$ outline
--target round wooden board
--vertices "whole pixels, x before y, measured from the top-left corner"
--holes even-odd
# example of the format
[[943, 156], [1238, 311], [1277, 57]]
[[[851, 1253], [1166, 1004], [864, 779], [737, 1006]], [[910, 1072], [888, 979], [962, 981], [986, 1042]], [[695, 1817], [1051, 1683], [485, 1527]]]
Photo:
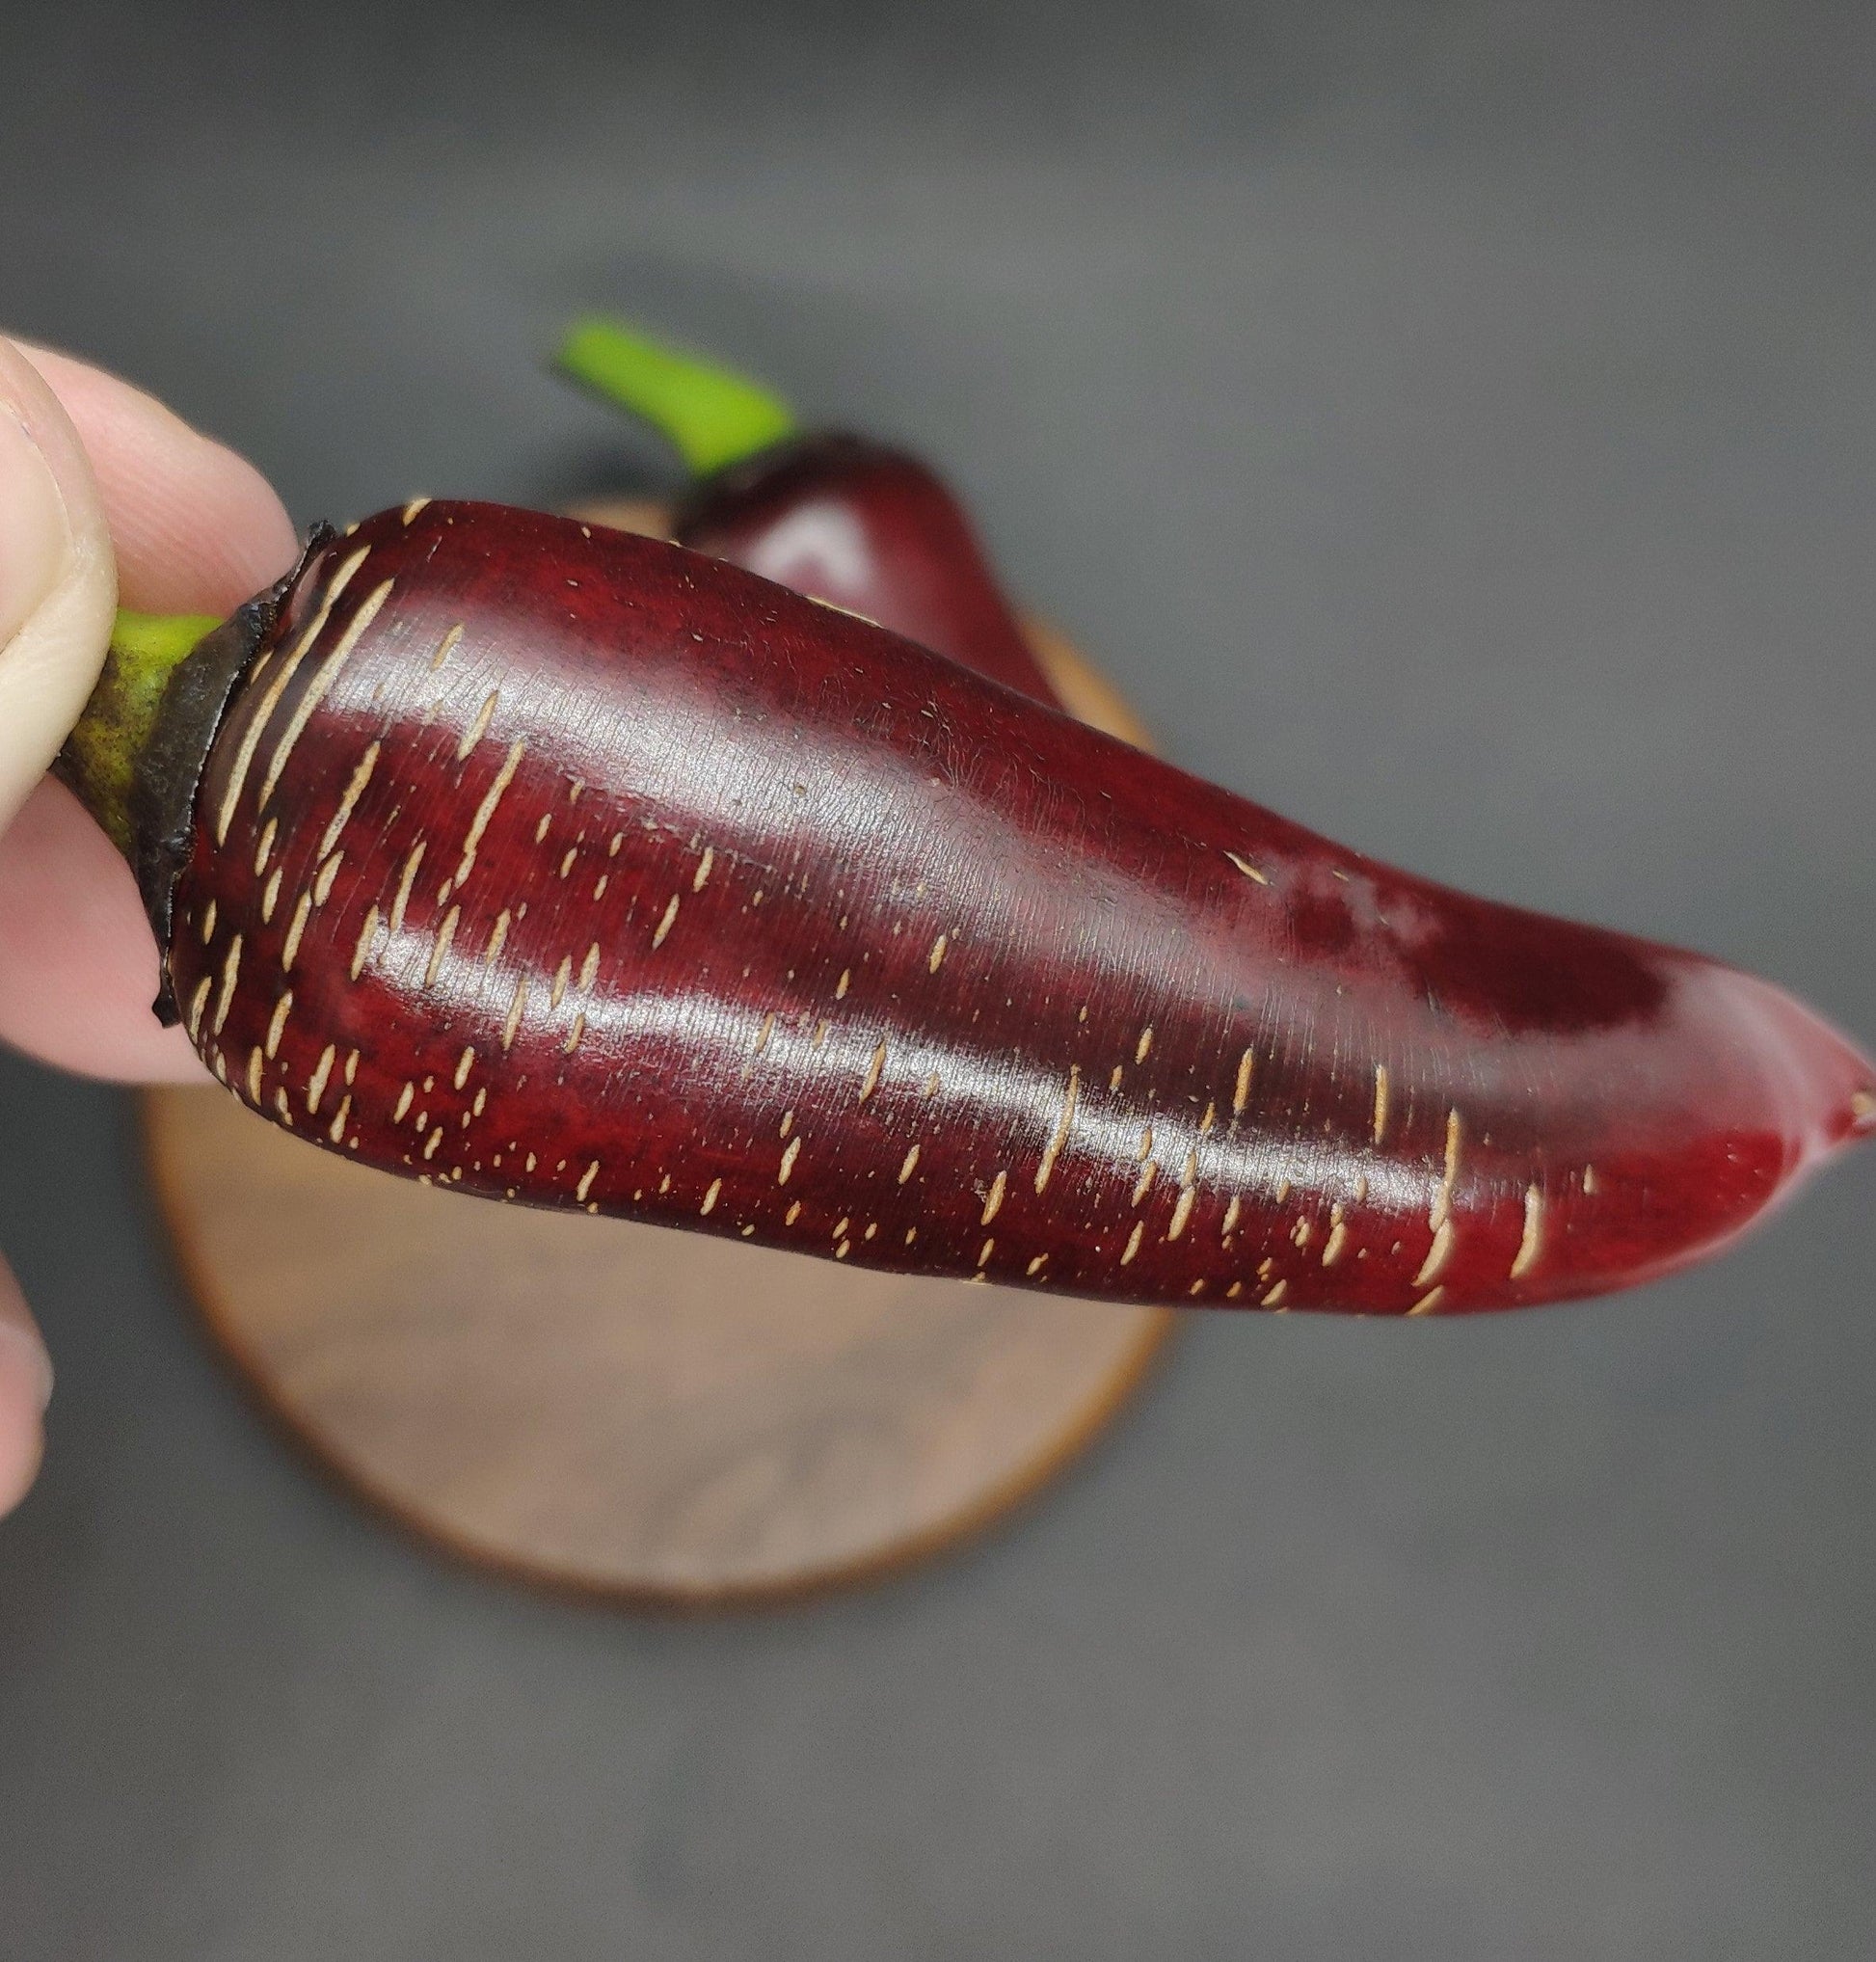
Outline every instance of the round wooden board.
[[[419, 1533], [467, 1556], [540, 1582], [679, 1609], [761, 1601], [898, 1570], [989, 1522], [1064, 1465], [1118, 1411], [1173, 1325], [1172, 1313], [939, 1281], [901, 1279], [663, 1228], [473, 1203], [308, 1148], [210, 1086], [145, 1092], [147, 1149], [163, 1214], [209, 1329], [269, 1409], [334, 1471]], [[1055, 633], [1036, 626], [1036, 650], [1075, 713], [1144, 744], [1131, 712]], [[657, 511], [602, 506], [579, 515], [654, 531]]]

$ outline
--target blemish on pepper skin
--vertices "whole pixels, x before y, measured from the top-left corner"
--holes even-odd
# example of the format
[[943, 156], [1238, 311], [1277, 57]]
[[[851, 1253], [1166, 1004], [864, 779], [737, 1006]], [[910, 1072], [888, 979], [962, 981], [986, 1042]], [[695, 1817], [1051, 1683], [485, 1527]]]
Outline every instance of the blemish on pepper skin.
[[995, 1246], [994, 1236], [985, 1239], [980, 1250], [976, 1265], [979, 1271], [986, 1267]]
[[[858, 1102], [863, 1105], [877, 1087], [887, 1059], [888, 1044], [882, 1039], [876, 1047], [871, 1059], [860, 1089]], [[817, 1036], [816, 1047], [819, 1046], [820, 1037]], [[827, 1025], [823, 1023], [821, 1027], [823, 1034]]]
[[601, 958], [601, 948], [599, 942], [591, 943], [582, 963], [578, 979], [578, 986], [581, 992], [590, 992], [597, 976]]
[[1243, 1052], [1238, 1066], [1233, 1095], [1232, 1111], [1234, 1118], [1241, 1116], [1247, 1103], [1254, 1063], [1254, 1050], [1247, 1046]]
[[1137, 1153], [1137, 1163], [1144, 1164], [1151, 1155], [1153, 1144], [1153, 1128], [1147, 1125], [1141, 1132]]
[[1157, 1164], [1149, 1160], [1144, 1165], [1134, 1188], [1131, 1200], [1133, 1206], [1138, 1207], [1147, 1196], [1154, 1184], [1158, 1169]]
[[1267, 1307], [1277, 1307], [1282, 1303], [1287, 1291], [1287, 1280], [1279, 1279], [1261, 1299], [1261, 1304]]
[[1270, 882], [1264, 873], [1237, 853], [1226, 849], [1223, 854], [1241, 873], [1262, 886], [1268, 886]]
[[308, 1087], [306, 1104], [308, 1115], [316, 1116], [336, 1053], [335, 1045], [328, 1043], [318, 1061]]
[[420, 838], [407, 858], [393, 900], [389, 920], [389, 930], [393, 937], [401, 931], [411, 892], [427, 848], [427, 840]]
[[263, 828], [259, 840], [254, 864], [255, 876], [259, 877], [264, 873], [278, 831], [278, 818], [270, 817]]
[[442, 638], [430, 661], [430, 670], [434, 673], [442, 669], [449, 656], [464, 637], [465, 626], [459, 623], [447, 630]]
[[590, 1163], [576, 1189], [576, 1198], [583, 1203], [587, 1200], [591, 1189], [600, 1169], [600, 1162], [596, 1159]]
[[1541, 1251], [1543, 1216], [1541, 1192], [1535, 1183], [1525, 1191], [1523, 1226], [1519, 1245], [1509, 1270], [1509, 1279], [1520, 1279], [1536, 1263]]
[[256, 809], [264, 807], [280, 781], [289, 756], [351, 654], [377, 616], [396, 582], [388, 578], [362, 605], [332, 651], [324, 657], [296, 705], [285, 731], [275, 749], [256, 799]]
[[465, 762], [488, 731], [498, 704], [500, 691], [498, 687], [491, 690], [483, 702], [475, 717], [458, 743], [455, 755], [456, 762]]
[[403, 1087], [393, 1113], [392, 1122], [401, 1122], [409, 1110], [415, 1096], [415, 1086], [407, 1081]]
[[1455, 1107], [1449, 1111], [1446, 1124], [1443, 1170], [1430, 1210], [1429, 1224], [1436, 1230], [1448, 1220], [1459, 1169], [1461, 1134], [1461, 1122], [1460, 1111]]
[[1048, 1254], [1044, 1252], [1035, 1256], [1029, 1261], [1026, 1268], [1026, 1275], [1032, 1277], [1040, 1273], [1048, 1258]]
[[1152, 1047], [1154, 1032], [1150, 1024], [1142, 1029], [1136, 1047], [1135, 1058], [1136, 1064], [1143, 1064]]
[[1428, 1293], [1419, 1299], [1407, 1311], [1409, 1317], [1426, 1315], [1434, 1312], [1443, 1299], [1445, 1291], [1443, 1286], [1436, 1286]]
[[201, 943], [205, 948], [213, 939], [217, 916], [217, 903], [212, 897], [208, 901], [201, 925]]
[[286, 687], [305, 656], [323, 632], [333, 608], [371, 549], [363, 546], [340, 566], [327, 588], [313, 618], [287, 656], [270, 685], [245, 733], [230, 770], [228, 786], [217, 818], [216, 844], [226, 846], [232, 819], [264, 732]]
[[434, 986], [447, 954], [460, 918], [460, 907], [452, 906], [445, 915], [438, 930], [422, 985], [426, 990]]
[[1378, 1148], [1383, 1143], [1388, 1120], [1390, 1087], [1389, 1073], [1385, 1064], [1376, 1064], [1374, 1075], [1375, 1082], [1372, 1135], [1374, 1143]]
[[261, 1096], [262, 1052], [257, 1046], [251, 1050], [247, 1073], [247, 1084], [251, 1101], [257, 1105]]
[[791, 1203], [784, 1220], [785, 1225], [792, 1225], [798, 1218], [802, 1210], [802, 1202], [797, 1200]]
[[[329, 1141], [335, 1144], [342, 1142], [344, 1130], [349, 1116], [352, 1099], [349, 1094], [343, 1096], [328, 1133]], [[432, 1138], [441, 1138], [440, 1129]]]
[[1322, 1265], [1326, 1268], [1335, 1265], [1345, 1250], [1348, 1234], [1346, 1223], [1339, 1218], [1332, 1221], [1331, 1227], [1321, 1257]]
[[261, 916], [263, 924], [271, 924], [278, 899], [283, 874], [283, 867], [277, 867], [268, 880], [261, 901]]
[[432, 501], [426, 497], [416, 497], [402, 507], [402, 523], [407, 528], [414, 520]]
[[1144, 1222], [1136, 1222], [1124, 1250], [1120, 1257], [1119, 1265], [1124, 1267], [1132, 1263], [1139, 1251], [1143, 1234]]
[[898, 1183], [902, 1186], [909, 1181], [918, 1164], [921, 1152], [920, 1144], [915, 1143], [907, 1152], [901, 1164], [898, 1176]]
[[1123, 1065], [1115, 1064], [1112, 1070], [1109, 1083], [1111, 1092], [1117, 1092], [1120, 1089], [1123, 1077]]
[[466, 1047], [463, 1051], [454, 1074], [454, 1087], [459, 1090], [463, 1089], [475, 1061], [475, 1052], [473, 1047]]
[[713, 848], [707, 846], [704, 849], [695, 874], [692, 881], [692, 891], [697, 894], [703, 890], [710, 876], [713, 864], [714, 857]]
[[493, 971], [506, 939], [512, 921], [512, 914], [505, 907], [498, 915], [492, 929], [489, 943], [483, 957], [483, 965], [486, 971]]
[[1182, 1189], [1166, 1235], [1167, 1241], [1176, 1241], [1182, 1237], [1195, 1201], [1195, 1188], [1189, 1185]]
[[837, 983], [835, 991], [837, 1000], [844, 998], [850, 985], [851, 978], [851, 969], [844, 969]]
[[652, 947], [655, 951], [663, 944], [679, 912], [682, 895], [674, 893], [653, 936]]
[[1425, 1287], [1444, 1267], [1452, 1255], [1452, 1221], [1444, 1218], [1433, 1231], [1433, 1246], [1427, 1247], [1427, 1255], [1421, 1264], [1421, 1271], [1413, 1279], [1414, 1287]]
[[280, 998], [270, 1022], [265, 1043], [266, 1058], [271, 1061], [277, 1056], [281, 1040], [293, 1005], [293, 995], [291, 990], [287, 990]]
[[[980, 1224], [987, 1226], [994, 1221], [1003, 1204], [1006, 1184], [1006, 1172], [1000, 1169], [989, 1190], [980, 1219]], [[983, 1265], [980, 1259], [978, 1265]]]
[[323, 905], [328, 900], [344, 854], [340, 852], [335, 852], [320, 865], [316, 873], [311, 890], [314, 905]]
[[[296, 902], [295, 911], [282, 946], [281, 963], [283, 971], [290, 971], [295, 962], [313, 903], [311, 893], [303, 892]], [[373, 923], [375, 926], [375, 908], [373, 908]]]
[[466, 834], [453, 882], [459, 889], [472, 871], [481, 840], [520, 766], [527, 747], [525, 739], [521, 739], [512, 743], [499, 769], [472, 817]]
[[700, 1208], [700, 1216], [708, 1216], [714, 1207], [721, 1190], [723, 1180], [719, 1177], [712, 1180]]
[[225, 1025], [238, 980], [243, 939], [242, 934], [236, 933], [232, 938], [223, 965], [221, 980], [221, 988], [212, 1023], [212, 1034], [219, 1036]]
[[787, 1184], [800, 1151], [802, 1141], [798, 1135], [789, 1142], [783, 1153], [778, 1175], [778, 1184]]
[[[373, 903], [368, 908], [356, 944], [349, 971], [352, 981], [358, 981], [381, 923], [378, 907]], [[296, 914], [295, 931], [289, 934], [289, 946], [297, 948], [298, 930], [304, 927], [306, 911], [309, 911], [309, 896], [303, 896], [303, 911]], [[282, 966], [291, 966], [290, 954], [283, 954]]]
[[[1079, 1066], [1071, 1065], [1064, 1094], [1063, 1106], [1055, 1130], [1046, 1145], [1033, 1181], [1034, 1189], [1038, 1196], [1046, 1190], [1060, 1151], [1065, 1147], [1079, 1100]], [[930, 1082], [936, 1088], [935, 1072]]]
[[1582, 1189], [1586, 1196], [1595, 1196], [1598, 1188], [1594, 1167], [1586, 1165], [1582, 1176]]
[[1228, 1239], [1238, 1223], [1241, 1211], [1241, 1197], [1234, 1194], [1227, 1205], [1222, 1221], [1220, 1230], [1221, 1238]]
[[928, 971], [935, 975], [944, 959], [948, 946], [948, 934], [941, 932], [935, 939], [929, 952], [927, 961]]
[[335, 847], [374, 771], [381, 750], [381, 742], [374, 739], [365, 750], [351, 778], [314, 855], [315, 861], [323, 860]]

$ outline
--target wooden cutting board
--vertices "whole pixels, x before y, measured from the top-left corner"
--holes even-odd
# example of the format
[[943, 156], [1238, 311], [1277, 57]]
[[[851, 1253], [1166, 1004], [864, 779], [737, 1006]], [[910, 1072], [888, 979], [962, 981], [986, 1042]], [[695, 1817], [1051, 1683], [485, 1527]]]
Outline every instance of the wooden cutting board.
[[[263, 1403], [330, 1470], [419, 1534], [471, 1559], [532, 1580], [675, 1609], [760, 1602], [893, 1572], [949, 1546], [1031, 1494], [1098, 1435], [1137, 1386], [1176, 1319], [1172, 1313], [926, 1279], [901, 1279], [664, 1228], [480, 1204], [309, 1149], [211, 1087], [152, 1089], [143, 1099], [149, 1162], [163, 1216], [209, 1330]], [[1144, 744], [1132, 712], [1059, 636], [1033, 626], [1033, 641], [1064, 702], [1085, 720]], [[579, 515], [656, 532], [657, 510], [612, 505]]]

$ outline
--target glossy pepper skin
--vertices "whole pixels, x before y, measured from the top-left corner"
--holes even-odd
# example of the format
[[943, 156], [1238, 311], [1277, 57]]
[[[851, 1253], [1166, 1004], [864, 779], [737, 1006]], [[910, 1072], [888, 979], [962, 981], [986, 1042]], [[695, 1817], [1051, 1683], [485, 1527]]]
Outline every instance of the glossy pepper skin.
[[287, 586], [209, 747], [174, 888], [168, 976], [208, 1064], [244, 1101], [329, 1149], [465, 1193], [659, 1221], [856, 1262], [1133, 1300], [1431, 1314], [1541, 1302], [1647, 1280], [1721, 1249], [1836, 1144], [1876, 1125], [1876, 1073], [1845, 1041], [1777, 988], [1700, 956], [1466, 898], [1362, 858], [859, 620], [675, 547], [496, 505], [430, 502], [382, 514], [314, 551]]
[[962, 508], [936, 472], [915, 456], [860, 436], [825, 431], [793, 437], [706, 476], [693, 485], [674, 514], [672, 534], [677, 543], [866, 617], [1044, 702], [1057, 699]]

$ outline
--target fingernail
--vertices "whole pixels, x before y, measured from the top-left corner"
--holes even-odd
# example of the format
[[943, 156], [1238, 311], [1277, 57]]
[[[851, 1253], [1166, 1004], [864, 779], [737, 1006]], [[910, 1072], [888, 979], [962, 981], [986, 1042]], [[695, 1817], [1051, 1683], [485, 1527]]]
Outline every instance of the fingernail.
[[[34, 1388], [40, 1412], [43, 1413], [50, 1402], [55, 1384], [54, 1369], [48, 1353], [34, 1330], [8, 1319], [0, 1319], [0, 1350], [11, 1350], [20, 1360]], [[0, 1354], [0, 1369], [5, 1367], [4, 1356]]]
[[55, 475], [23, 418], [21, 406], [0, 394], [0, 652], [54, 591], [65, 572], [71, 547], [71, 536], [63, 497]]
[[0, 337], [0, 832], [5, 830], [77, 719], [99, 672], [109, 641], [116, 602], [116, 573], [103, 505], [78, 433], [45, 380], [12, 342]]

